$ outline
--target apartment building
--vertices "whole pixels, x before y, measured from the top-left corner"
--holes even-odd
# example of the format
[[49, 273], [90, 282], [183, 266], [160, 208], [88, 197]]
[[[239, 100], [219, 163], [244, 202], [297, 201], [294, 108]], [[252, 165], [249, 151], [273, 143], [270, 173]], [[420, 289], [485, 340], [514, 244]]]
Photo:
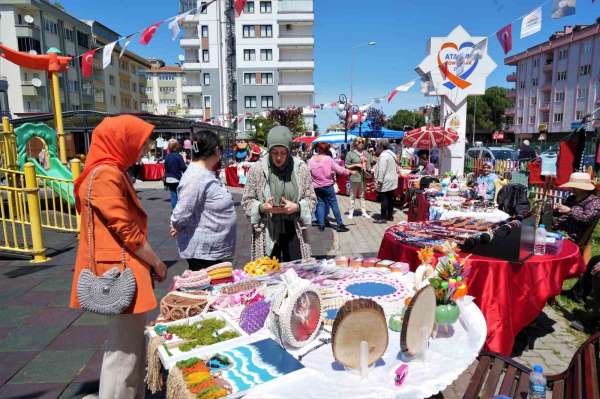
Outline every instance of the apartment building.
[[[119, 35], [97, 21], [83, 21], [69, 14], [63, 9], [52, 4], [45, 0], [3, 0], [0, 6], [0, 36], [4, 44], [18, 50], [41, 54], [53, 47], [60, 49], [64, 55], [79, 56], [93, 48], [115, 40]], [[139, 70], [150, 68], [149, 62], [142, 57], [128, 51], [119, 59], [120, 48], [116, 46], [111, 64], [107, 69], [102, 69], [101, 61], [102, 51], [96, 52], [92, 78], [82, 78], [79, 58], [74, 58], [68, 71], [60, 75], [61, 100], [63, 111], [76, 110], [96, 110], [114, 113], [123, 112], [140, 112], [141, 103], [145, 101], [145, 80], [140, 88]], [[0, 58], [0, 75], [5, 76], [8, 83], [8, 97], [11, 113], [15, 116], [51, 112], [50, 85], [45, 73], [20, 67]]]
[[[185, 60], [182, 65], [185, 75], [183, 90], [188, 106], [188, 116], [227, 125], [238, 115], [247, 115], [238, 128], [241, 132], [253, 129], [251, 121], [254, 116], [263, 114], [271, 109], [296, 107], [303, 108], [307, 132], [313, 132], [314, 112], [310, 107], [314, 102], [314, 37], [313, 32], [314, 16], [312, 0], [298, 0], [248, 1], [240, 17], [235, 18], [235, 71], [228, 71], [225, 14], [228, 1], [218, 0], [201, 13], [188, 16], [183, 23], [184, 34], [180, 44], [185, 54]], [[235, 76], [236, 86], [235, 95], [237, 110], [230, 110], [227, 96], [231, 73]], [[196, 8], [196, 0], [180, 0], [181, 12]]]
[[157, 59], [150, 59], [151, 68], [144, 71], [146, 79], [146, 94], [148, 98], [142, 109], [143, 111], [159, 115], [182, 116], [187, 116], [187, 104], [184, 100], [183, 88], [184, 80], [184, 70], [179, 66], [167, 66], [164, 61]]
[[507, 81], [514, 82], [516, 87], [510, 90], [508, 96], [514, 100], [514, 107], [507, 109], [506, 114], [509, 120], [508, 129], [523, 138], [542, 131], [546, 131], [551, 134], [565, 133], [571, 131], [571, 122], [580, 120], [586, 115], [600, 107], [600, 18], [594, 25], [586, 25], [566, 26], [564, 30], [555, 33], [547, 41], [518, 54], [505, 58], [505, 65], [516, 66], [516, 71], [507, 76]]

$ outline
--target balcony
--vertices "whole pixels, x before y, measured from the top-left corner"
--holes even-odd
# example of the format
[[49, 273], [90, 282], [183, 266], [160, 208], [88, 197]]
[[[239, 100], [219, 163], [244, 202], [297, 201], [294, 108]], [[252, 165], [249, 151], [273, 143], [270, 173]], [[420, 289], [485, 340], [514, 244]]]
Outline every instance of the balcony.
[[545, 83], [542, 87], [542, 91], [544, 92], [548, 92], [552, 91], [552, 83]]
[[304, 83], [280, 83], [278, 86], [278, 92], [284, 92], [292, 93], [297, 92], [314, 93], [314, 84], [311, 82]]
[[283, 69], [314, 69], [314, 60], [280, 60], [278, 63], [278, 68]]
[[510, 98], [515, 98], [516, 96], [516, 90], [514, 89], [509, 89], [507, 92], [507, 97]]
[[512, 115], [514, 116], [516, 112], [516, 109], [513, 107], [509, 107], [511, 108], [506, 108], [505, 111], [505, 115], [510, 115], [508, 116]]
[[543, 103], [540, 106], [540, 110], [547, 111], [549, 111], [550, 107], [550, 102], [548, 101]]
[[314, 37], [309, 35], [292, 35], [286, 34], [288, 35], [280, 35], [277, 41], [279, 46], [314, 46]]
[[21, 85], [22, 86], [22, 90], [23, 96], [45, 96], [45, 90], [44, 83], [42, 80], [42, 86], [38, 87], [34, 86], [31, 81], [23, 81]]
[[26, 25], [17, 25], [19, 24], [15, 25], [16, 31], [16, 36], [19, 37], [27, 37], [32, 38], [37, 40], [41, 40], [41, 33], [39, 28], [33, 25], [28, 24]]
[[202, 64], [199, 62], [185, 62], [182, 64], [182, 68], [183, 70], [194, 71], [200, 71], [202, 68]]
[[202, 92], [202, 86], [199, 84], [186, 84], [182, 86], [182, 92], [185, 94], [201, 94]]
[[188, 108], [187, 111], [187, 116], [190, 117], [202, 118], [204, 114], [202, 108]]
[[200, 38], [196, 37], [190, 37], [188, 38], [182, 38], [180, 41], [180, 46], [184, 48], [195, 47], [199, 47], [201, 46], [201, 42]]
[[507, 75], [506, 80], [509, 82], [516, 82], [517, 80], [517, 74], [513, 72], [512, 74]]
[[553, 63], [551, 62], [543, 65], [543, 71], [546, 72], [552, 72], [553, 70]]
[[278, 3], [278, 13], [313, 13], [313, 0], [280, 0]]

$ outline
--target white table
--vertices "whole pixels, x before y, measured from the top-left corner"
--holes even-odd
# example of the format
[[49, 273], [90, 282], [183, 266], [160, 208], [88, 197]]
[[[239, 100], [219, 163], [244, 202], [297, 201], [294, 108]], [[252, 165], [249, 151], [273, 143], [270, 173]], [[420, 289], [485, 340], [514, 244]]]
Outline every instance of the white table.
[[429, 220], [446, 220], [458, 217], [470, 217], [479, 220], [484, 220], [488, 222], [495, 223], [509, 219], [510, 215], [498, 209], [488, 212], [477, 212], [465, 211], [447, 210], [443, 208], [435, 206], [431, 206], [429, 212]]

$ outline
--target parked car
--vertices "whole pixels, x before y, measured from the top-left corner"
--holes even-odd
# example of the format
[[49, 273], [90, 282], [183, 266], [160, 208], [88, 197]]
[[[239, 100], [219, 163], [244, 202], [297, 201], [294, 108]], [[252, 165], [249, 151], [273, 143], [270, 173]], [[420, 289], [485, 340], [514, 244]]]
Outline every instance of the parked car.
[[518, 160], [518, 151], [514, 149], [506, 147], [489, 147], [477, 146], [467, 149], [466, 153], [466, 157], [472, 159], [480, 159], [503, 160]]

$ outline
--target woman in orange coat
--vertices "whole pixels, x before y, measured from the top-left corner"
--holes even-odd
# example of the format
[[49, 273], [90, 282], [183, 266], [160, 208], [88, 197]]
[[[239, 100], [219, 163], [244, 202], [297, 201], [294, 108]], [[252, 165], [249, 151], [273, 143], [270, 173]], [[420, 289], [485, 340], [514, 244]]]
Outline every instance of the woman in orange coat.
[[[134, 272], [137, 288], [131, 307], [123, 314], [110, 317], [110, 333], [102, 364], [99, 395], [100, 399], [111, 398], [142, 398], [145, 392], [144, 381], [145, 352], [144, 329], [147, 312], [155, 308], [157, 304], [153, 291], [152, 273], [160, 281], [166, 277], [166, 266], [157, 256], [147, 240], [147, 217], [126, 174], [127, 169], [136, 162], [149, 147], [149, 140], [154, 126], [129, 114], [115, 117], [107, 117], [93, 130], [92, 143], [88, 152], [84, 171], [75, 184], [76, 203], [81, 215], [81, 229], [70, 302], [70, 308], [80, 308], [77, 296], [77, 283], [80, 272], [90, 264], [89, 241], [93, 246], [91, 253], [94, 272], [99, 276], [120, 263], [124, 255], [126, 265]], [[95, 171], [95, 176], [91, 184], [92, 232], [88, 228], [88, 200], [87, 195], [91, 175]]]

